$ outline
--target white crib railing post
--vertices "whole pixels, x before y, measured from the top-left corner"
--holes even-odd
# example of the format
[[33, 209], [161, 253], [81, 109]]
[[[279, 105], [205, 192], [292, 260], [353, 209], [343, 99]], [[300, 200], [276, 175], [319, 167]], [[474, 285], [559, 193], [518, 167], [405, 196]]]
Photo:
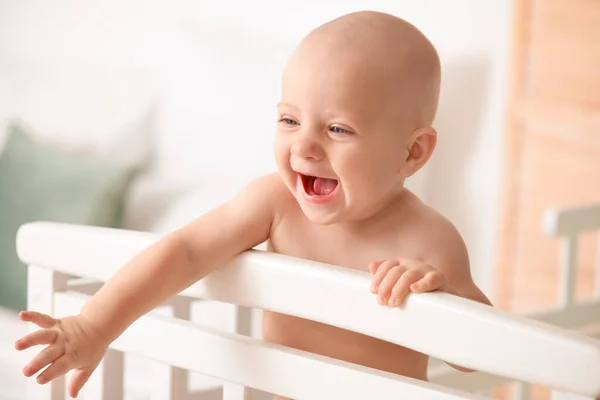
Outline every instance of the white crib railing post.
[[523, 382], [516, 382], [514, 391], [512, 399], [515, 400], [527, 400], [531, 399], [531, 385], [527, 383]]
[[[251, 336], [252, 310], [251, 308], [236, 305], [234, 308], [234, 325], [233, 332], [247, 336]], [[240, 385], [229, 383], [225, 383], [223, 387], [223, 400], [251, 400], [251, 389]]]
[[[187, 399], [189, 396], [188, 381], [188, 372], [187, 370], [160, 363], [156, 363], [153, 369], [153, 376], [149, 394], [151, 400], [174, 400]], [[174, 298], [171, 305], [167, 311], [173, 317], [189, 321], [191, 318], [191, 300], [184, 298]]]
[[103, 359], [86, 384], [82, 391], [85, 400], [123, 400], [124, 396], [124, 353], [115, 350], [109, 349]]
[[[55, 315], [54, 310], [54, 293], [63, 290], [67, 287], [67, 276], [52, 270], [32, 265], [28, 266], [27, 291], [27, 308], [31, 311], [35, 311], [51, 315]], [[60, 377], [44, 385], [39, 385], [34, 378], [27, 380], [27, 398], [30, 400], [64, 400], [66, 392], [65, 387], [65, 377]], [[37, 325], [30, 324], [30, 332], [36, 331], [40, 329]]]
[[559, 306], [564, 309], [571, 307], [574, 303], [576, 282], [577, 260], [577, 235], [573, 234], [561, 238], [560, 272], [559, 273]]
[[230, 383], [225, 383], [223, 390], [223, 400], [251, 400], [251, 392], [250, 388], [243, 386]]

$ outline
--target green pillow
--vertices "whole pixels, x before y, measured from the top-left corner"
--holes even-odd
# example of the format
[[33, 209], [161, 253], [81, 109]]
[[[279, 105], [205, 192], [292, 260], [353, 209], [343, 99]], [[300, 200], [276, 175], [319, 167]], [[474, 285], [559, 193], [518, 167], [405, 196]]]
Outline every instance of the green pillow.
[[18, 228], [25, 223], [38, 220], [110, 227], [118, 227], [121, 222], [125, 197], [136, 173], [135, 167], [119, 165], [86, 154], [67, 151], [50, 144], [39, 142], [29, 135], [24, 128], [16, 123], [12, 123], [8, 128], [8, 138], [4, 149], [0, 154], [0, 305], [17, 310], [26, 309], [26, 289], [27, 269], [17, 258], [15, 238]]

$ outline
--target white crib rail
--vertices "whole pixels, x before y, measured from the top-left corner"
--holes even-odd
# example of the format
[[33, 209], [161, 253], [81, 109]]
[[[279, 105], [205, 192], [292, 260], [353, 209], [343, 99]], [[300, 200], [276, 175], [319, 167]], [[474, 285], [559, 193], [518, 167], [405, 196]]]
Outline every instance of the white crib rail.
[[[566, 329], [575, 330], [600, 339], [600, 203], [592, 203], [574, 207], [558, 208], [550, 208], [544, 214], [542, 220], [542, 230], [548, 235], [557, 237], [561, 241], [559, 286], [558, 306], [548, 309], [525, 315], [526, 317]], [[575, 296], [577, 268], [577, 251], [580, 235], [588, 232], [596, 232], [598, 238], [596, 263], [595, 290], [594, 299], [576, 301]], [[433, 367], [430, 371], [431, 381], [463, 390], [486, 392], [493, 388], [511, 381], [503, 377], [479, 372], [467, 376], [444, 365], [433, 363]], [[519, 382], [515, 387], [514, 400], [529, 400], [531, 396], [529, 385]]]
[[[209, 299], [276, 311], [324, 322], [396, 343], [453, 363], [517, 380], [539, 384], [571, 393], [592, 397], [600, 395], [600, 342], [580, 335], [443, 293], [431, 293], [410, 296], [404, 309], [392, 309], [379, 306], [369, 291], [370, 278], [368, 274], [274, 254], [249, 251], [232, 260], [227, 266], [184, 291], [187, 296]], [[34, 223], [22, 227], [18, 236], [18, 254], [25, 263], [50, 268], [58, 272], [106, 281], [129, 259], [159, 238], [151, 234], [49, 223]]]
[[[386, 399], [396, 399], [400, 393], [407, 398], [439, 400], [462, 399], [485, 399], [484, 397], [468, 394], [455, 390], [375, 370], [281, 346], [267, 343], [246, 336], [222, 332], [187, 321], [156, 315], [148, 315], [135, 322], [111, 347], [117, 350], [150, 358], [158, 361], [271, 393], [276, 393], [295, 399], [332, 399], [337, 398], [362, 400], [367, 398]], [[61, 311], [60, 316], [77, 313], [88, 297], [77, 293], [65, 292], [56, 294], [55, 304]]]

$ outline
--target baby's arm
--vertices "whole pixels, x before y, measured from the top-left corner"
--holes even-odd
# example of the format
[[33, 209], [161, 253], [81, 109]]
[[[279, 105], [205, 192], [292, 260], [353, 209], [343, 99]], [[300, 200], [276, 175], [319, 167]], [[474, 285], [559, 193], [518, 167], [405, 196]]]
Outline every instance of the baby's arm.
[[14, 345], [20, 351], [36, 345], [48, 345], [22, 370], [26, 376], [31, 376], [48, 366], [37, 378], [39, 383], [45, 383], [72, 370], [76, 370], [69, 383], [69, 395], [76, 396], [97, 366], [111, 342], [121, 335], [134, 321], [195, 282], [203, 278], [238, 254], [267, 240], [276, 210], [275, 200], [281, 188], [285, 188], [275, 174], [258, 179], [249, 185], [231, 201], [211, 211], [152, 245], [131, 260], [86, 303], [79, 314], [59, 319], [33, 312], [21, 312], [21, 320], [32, 322], [43, 328], [20, 339]]
[[92, 323], [101, 328], [103, 332], [111, 341], [118, 337], [128, 326], [141, 316], [212, 272], [238, 254], [267, 240], [273, 218], [274, 208], [273, 186], [277, 185], [276, 176], [267, 176], [254, 181], [232, 200], [209, 212], [164, 238], [135, 257], [126, 265], [91, 298], [81, 311]]

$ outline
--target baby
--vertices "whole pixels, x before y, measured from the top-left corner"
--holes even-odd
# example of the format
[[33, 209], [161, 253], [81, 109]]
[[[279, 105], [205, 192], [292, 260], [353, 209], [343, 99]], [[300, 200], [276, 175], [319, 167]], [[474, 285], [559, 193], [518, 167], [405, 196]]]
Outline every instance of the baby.
[[[408, 294], [439, 290], [484, 303], [491, 303], [472, 281], [467, 250], [459, 233], [449, 221], [420, 201], [403, 183], [427, 162], [436, 144], [436, 131], [431, 126], [436, 114], [440, 82], [440, 63], [434, 47], [418, 29], [397, 17], [377, 12], [356, 12], [331, 21], [311, 32], [296, 49], [283, 73], [281, 101], [277, 113], [277, 131], [274, 149], [278, 172], [252, 181], [233, 199], [170, 234], [135, 257], [95, 294], [77, 315], [59, 319], [33, 312], [21, 312], [21, 318], [44, 328], [19, 339], [14, 346], [20, 351], [35, 345], [48, 345], [22, 371], [28, 377], [47, 367], [36, 379], [42, 384], [75, 369], [67, 390], [75, 398], [98, 364], [110, 344], [138, 318], [223, 265], [238, 254], [267, 241], [269, 251], [372, 273], [372, 291], [381, 306], [400, 307]], [[428, 356], [400, 346], [335, 327], [272, 312], [264, 312], [263, 338], [267, 341], [426, 381]]]

